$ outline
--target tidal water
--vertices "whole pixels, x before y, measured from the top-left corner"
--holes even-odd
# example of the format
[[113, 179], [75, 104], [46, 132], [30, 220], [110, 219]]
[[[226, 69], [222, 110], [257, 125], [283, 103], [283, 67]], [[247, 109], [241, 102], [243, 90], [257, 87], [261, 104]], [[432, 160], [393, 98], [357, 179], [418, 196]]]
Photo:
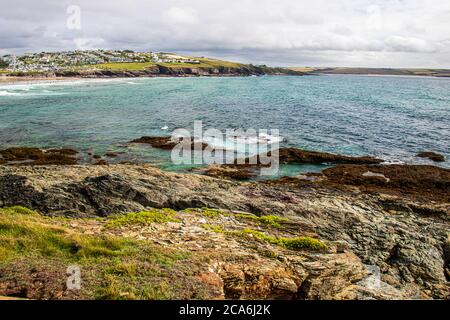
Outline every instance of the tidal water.
[[[127, 144], [131, 140], [145, 135], [154, 136], [167, 135], [176, 128], [192, 128], [194, 120], [202, 120], [205, 128], [278, 129], [285, 141], [282, 145], [349, 155], [368, 155], [380, 157], [388, 161], [400, 161], [406, 163], [431, 163], [414, 156], [419, 151], [433, 151], [446, 155], [447, 161], [441, 166], [450, 167], [450, 79], [440, 78], [333, 75], [329, 76], [284, 77], [280, 76], [218, 78], [164, 78], [102, 79], [11, 84], [0, 84], [0, 150], [11, 146], [72, 147], [86, 153], [103, 154], [109, 151], [119, 152], [119, 158], [108, 159], [112, 162], [129, 161], [143, 161], [155, 164], [167, 169], [178, 169], [170, 163], [169, 152], [153, 149], [148, 146]], [[281, 174], [297, 171], [314, 171], [322, 167], [306, 166], [285, 167]]]

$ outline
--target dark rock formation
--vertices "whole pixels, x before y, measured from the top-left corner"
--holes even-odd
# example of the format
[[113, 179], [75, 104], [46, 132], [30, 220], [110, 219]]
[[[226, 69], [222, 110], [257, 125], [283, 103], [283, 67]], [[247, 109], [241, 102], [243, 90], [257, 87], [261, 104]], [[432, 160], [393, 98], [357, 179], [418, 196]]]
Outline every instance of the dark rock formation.
[[346, 185], [357, 186], [361, 189], [370, 192], [382, 192], [404, 196], [408, 196], [419, 197], [423, 199], [431, 199], [439, 201], [446, 201], [450, 202], [450, 170], [433, 166], [409, 165], [342, 165], [324, 170], [323, 173], [327, 178], [327, 183], [334, 183], [338, 185]]
[[[347, 156], [321, 152], [306, 151], [296, 148], [282, 148], [278, 150], [280, 164], [323, 164], [327, 163], [338, 164], [378, 164], [384, 161], [370, 156], [358, 157]], [[268, 165], [263, 164], [259, 156], [245, 159], [237, 159], [234, 164], [227, 164], [219, 166], [211, 166], [205, 169], [202, 168], [196, 171], [213, 177], [224, 178], [229, 178], [239, 180], [247, 180], [253, 178], [258, 175], [258, 169], [262, 167], [267, 167]], [[271, 156], [270, 151], [268, 156]]]
[[383, 160], [368, 156], [360, 157], [347, 156], [321, 152], [308, 151], [295, 148], [281, 148], [279, 151], [280, 163], [285, 164], [294, 163], [303, 164], [301, 163], [316, 164], [326, 163], [341, 164], [377, 164], [383, 162]]
[[[170, 150], [174, 148], [181, 140], [177, 141], [173, 139], [170, 137], [151, 137], [145, 136], [131, 141], [131, 143], [135, 143], [148, 144], [155, 148], [167, 150]], [[191, 149], [194, 150], [203, 150], [209, 146], [205, 143], [197, 141], [193, 138], [191, 138]]]
[[416, 157], [427, 158], [435, 162], [445, 162], [445, 157], [442, 155], [438, 154], [434, 152], [422, 152], [416, 155], [418, 156]]
[[65, 149], [42, 149], [36, 148], [16, 147], [3, 150], [0, 150], [0, 164], [17, 165], [72, 165], [77, 164], [77, 160], [75, 156], [78, 152], [73, 149], [63, 148]]

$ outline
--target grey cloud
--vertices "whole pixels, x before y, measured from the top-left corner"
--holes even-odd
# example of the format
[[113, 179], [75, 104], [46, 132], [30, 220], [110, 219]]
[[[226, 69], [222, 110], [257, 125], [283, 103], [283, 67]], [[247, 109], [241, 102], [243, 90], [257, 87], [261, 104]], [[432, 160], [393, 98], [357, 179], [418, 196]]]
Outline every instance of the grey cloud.
[[[9, 9], [0, 11], [0, 53], [51, 50], [64, 50], [95, 47], [118, 49], [178, 51], [188, 54], [204, 53], [208, 55], [241, 61], [279, 65], [353, 65], [405, 67], [450, 67], [448, 59], [450, 44], [446, 36], [450, 27], [450, 2], [446, 0], [425, 1], [421, 0], [400, 1], [396, 0], [317, 0], [313, 2], [304, 0], [242, 0], [238, 1], [216, 0], [193, 0], [189, 1], [173, 0], [124, 0], [73, 0], [51, 1], [15, 0], [11, 7], [10, 1], [0, 0], [1, 7]], [[66, 26], [68, 5], [80, 5], [82, 30], [68, 30]]]

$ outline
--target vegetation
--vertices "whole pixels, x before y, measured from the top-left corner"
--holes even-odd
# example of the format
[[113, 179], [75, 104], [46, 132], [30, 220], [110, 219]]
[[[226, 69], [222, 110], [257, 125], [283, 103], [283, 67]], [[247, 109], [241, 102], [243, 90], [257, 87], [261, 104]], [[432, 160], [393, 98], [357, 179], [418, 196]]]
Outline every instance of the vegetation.
[[247, 219], [255, 222], [260, 225], [263, 225], [276, 228], [280, 228], [282, 227], [281, 223], [286, 223], [290, 221], [289, 219], [282, 217], [273, 215], [257, 216], [252, 214], [240, 213], [236, 213], [236, 214], [228, 212], [218, 209], [205, 208], [199, 209], [194, 209], [186, 209], [182, 212], [190, 213], [194, 213], [196, 212], [206, 217], [211, 218], [217, 218], [221, 216], [229, 216], [234, 217], [240, 219]]
[[255, 221], [259, 223], [260, 224], [276, 228], [280, 228], [282, 227], [280, 223], [285, 223], [289, 222], [289, 219], [273, 215], [260, 216], [260, 217], [248, 214], [236, 214], [235, 216], [238, 218], [250, 219]]
[[[167, 299], [175, 296], [188, 298], [193, 293], [183, 289], [186, 285], [185, 281], [194, 281], [190, 278], [197, 265], [195, 258], [188, 252], [165, 247], [161, 248], [147, 241], [139, 241], [118, 237], [99, 234], [88, 235], [64, 225], [64, 219], [44, 217], [33, 211], [23, 207], [12, 207], [8, 208], [0, 208], [0, 271], [3, 281], [13, 279], [12, 285], [20, 285], [17, 279], [27, 279], [32, 272], [38, 272], [45, 281], [44, 286], [69, 294], [65, 289], [65, 272], [68, 265], [76, 264], [81, 268], [83, 275], [82, 291], [78, 295], [85, 298], [110, 299]], [[41, 293], [30, 287], [26, 297], [42, 298]], [[28, 280], [21, 280], [28, 284]]]
[[134, 250], [132, 245], [128, 240], [108, 237], [92, 237], [80, 234], [75, 234], [66, 228], [49, 224], [48, 219], [26, 208], [20, 207], [10, 207], [12, 208], [0, 209], [0, 261], [6, 261], [18, 257], [37, 255], [45, 257], [52, 257], [59, 258], [70, 261], [79, 261], [93, 258], [118, 256]]
[[5, 68], [7, 68], [9, 65], [7, 62], [0, 58], [0, 69]]
[[103, 70], [120, 71], [143, 71], [149, 68], [150, 67], [155, 66], [155, 63], [151, 62], [118, 62], [116, 63], [107, 63], [99, 64], [91, 66], [86, 66], [82, 67], [85, 68], [90, 69], [95, 68]]
[[282, 237], [278, 238], [273, 236], [267, 235], [263, 232], [247, 228], [239, 231], [227, 231], [219, 226], [215, 226], [207, 224], [205, 224], [204, 227], [209, 230], [218, 233], [228, 234], [229, 235], [257, 239], [261, 241], [276, 245], [292, 250], [305, 250], [320, 251], [324, 251], [328, 250], [328, 246], [323, 242], [317, 239], [309, 237], [286, 238]]
[[88, 69], [95, 68], [103, 70], [122, 71], [143, 71], [149, 68], [154, 66], [159, 65], [170, 68], [209, 68], [230, 67], [234, 68], [242, 66], [241, 64], [226, 61], [203, 58], [192, 58], [201, 62], [199, 63], [174, 62], [168, 63], [142, 62], [124, 62], [104, 63], [91, 66], [84, 66], [83, 69]]
[[145, 211], [115, 216], [110, 217], [105, 226], [111, 228], [116, 227], [120, 227], [134, 225], [149, 225], [153, 223], [159, 223], [174, 222], [179, 221], [174, 218], [175, 211], [168, 209], [154, 209], [150, 211]]

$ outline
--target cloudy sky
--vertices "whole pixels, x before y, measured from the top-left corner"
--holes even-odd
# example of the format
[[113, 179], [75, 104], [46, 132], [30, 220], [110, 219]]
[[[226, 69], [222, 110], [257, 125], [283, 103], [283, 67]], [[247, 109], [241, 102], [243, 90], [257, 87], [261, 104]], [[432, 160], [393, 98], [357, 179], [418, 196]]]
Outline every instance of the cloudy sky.
[[282, 66], [358, 66], [383, 67], [435, 67], [450, 68], [450, 0], [275, 0], [111, 0], [0, 0], [0, 54], [94, 48], [176, 52], [188, 54], [202, 55], [239, 61]]

